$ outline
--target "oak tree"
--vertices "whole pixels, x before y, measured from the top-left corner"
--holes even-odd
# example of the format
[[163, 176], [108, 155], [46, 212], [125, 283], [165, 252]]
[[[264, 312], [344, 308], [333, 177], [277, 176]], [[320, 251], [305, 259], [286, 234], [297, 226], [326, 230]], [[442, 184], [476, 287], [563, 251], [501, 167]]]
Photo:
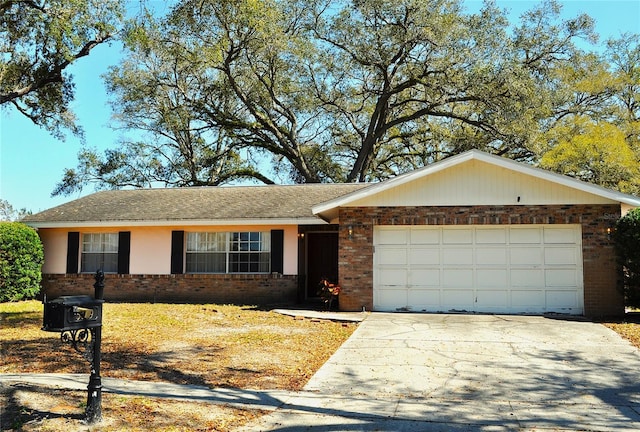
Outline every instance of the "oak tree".
[[81, 132], [69, 105], [74, 97], [74, 85], [68, 67], [80, 58], [88, 56], [95, 47], [112, 39], [119, 26], [123, 11], [123, 0], [0, 0], [0, 51], [2, 55], [0, 62], [0, 104], [4, 108], [12, 107], [38, 125], [48, 130], [58, 137], [63, 137], [63, 130], [67, 129], [77, 134]]
[[[611, 67], [616, 61], [630, 66], [635, 50], [609, 48], [609, 59], [583, 50], [575, 43], [579, 40], [595, 42], [594, 21], [585, 14], [563, 21], [559, 1], [542, 1], [515, 23], [509, 23], [506, 13], [489, 0], [477, 13], [465, 10], [462, 0], [405, 0], [394, 2], [378, 0], [181, 0], [164, 17], [148, 16], [129, 25], [126, 39], [127, 57], [108, 74], [116, 125], [128, 134], [120, 147], [100, 155], [86, 150], [77, 170], [70, 170], [57, 191], [64, 193], [94, 181], [104, 187], [143, 186], [158, 182], [173, 186], [216, 185], [246, 177], [261, 181], [328, 182], [381, 180], [472, 148], [533, 163], [559, 145], [554, 157], [560, 158], [561, 150], [577, 143], [567, 133], [592, 134], [611, 113], [635, 104], [633, 82], [620, 85], [622, 66]], [[633, 135], [630, 116], [615, 127]], [[623, 188], [626, 180], [605, 181]], [[549, 161], [548, 167], [563, 170]]]

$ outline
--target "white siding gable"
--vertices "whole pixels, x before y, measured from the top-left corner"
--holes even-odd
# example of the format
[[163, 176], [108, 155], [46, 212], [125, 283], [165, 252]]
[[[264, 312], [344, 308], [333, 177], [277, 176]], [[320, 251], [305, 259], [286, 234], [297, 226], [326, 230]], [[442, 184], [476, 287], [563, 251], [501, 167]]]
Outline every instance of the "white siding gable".
[[425, 176], [418, 177], [413, 180], [343, 204], [344, 207], [365, 206], [443, 206], [466, 205], [524, 205], [609, 204], [618, 202], [602, 196], [590, 193], [539, 177], [476, 159], [471, 159]]

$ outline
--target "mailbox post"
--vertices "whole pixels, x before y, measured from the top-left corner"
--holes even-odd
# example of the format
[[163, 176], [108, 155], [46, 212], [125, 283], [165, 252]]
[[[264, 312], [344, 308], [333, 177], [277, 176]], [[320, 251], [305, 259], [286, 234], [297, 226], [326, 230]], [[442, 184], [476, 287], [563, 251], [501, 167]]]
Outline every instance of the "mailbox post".
[[[101, 335], [102, 325], [94, 328], [93, 341], [93, 361], [90, 361], [91, 369], [90, 381], [88, 387], [88, 393], [87, 404], [85, 414], [88, 423], [93, 423], [102, 420], [102, 396], [101, 391], [102, 389], [100, 371], [101, 357]], [[104, 285], [104, 273], [100, 270], [96, 272], [94, 287], [94, 297], [97, 302], [100, 302], [100, 309], [102, 309]]]
[[102, 420], [101, 395], [102, 388], [100, 372], [101, 354], [102, 306], [104, 302], [103, 298], [104, 284], [104, 273], [99, 269], [95, 275], [95, 282], [94, 286], [95, 292], [94, 298], [87, 296], [64, 296], [47, 302], [45, 297], [44, 307], [43, 330], [61, 333], [61, 339], [63, 343], [69, 344], [89, 362], [91, 370], [85, 416], [87, 423], [94, 423]]

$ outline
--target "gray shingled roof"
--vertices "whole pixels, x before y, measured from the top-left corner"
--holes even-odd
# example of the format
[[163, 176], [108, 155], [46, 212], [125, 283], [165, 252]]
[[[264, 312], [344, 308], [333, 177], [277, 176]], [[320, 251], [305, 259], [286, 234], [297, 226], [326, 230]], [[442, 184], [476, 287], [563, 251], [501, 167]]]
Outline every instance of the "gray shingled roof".
[[220, 221], [268, 219], [306, 219], [317, 218], [311, 211], [312, 206], [354, 192], [367, 186], [367, 184], [307, 184], [297, 185], [240, 186], [228, 187], [197, 187], [185, 188], [118, 190], [98, 192], [24, 218], [23, 222], [36, 226], [49, 223], [70, 223], [136, 221], [152, 222], [157, 221]]

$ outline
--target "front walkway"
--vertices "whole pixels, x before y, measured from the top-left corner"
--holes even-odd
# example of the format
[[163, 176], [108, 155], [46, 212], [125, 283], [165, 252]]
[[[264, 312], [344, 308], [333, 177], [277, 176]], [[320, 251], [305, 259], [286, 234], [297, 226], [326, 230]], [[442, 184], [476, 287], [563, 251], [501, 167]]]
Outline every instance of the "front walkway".
[[[141, 396], [153, 398], [160, 398], [222, 404], [240, 408], [250, 407], [251, 409], [274, 410], [279, 407], [296, 393], [283, 390], [270, 390], [266, 391], [225, 388], [210, 388], [201, 386], [176, 384], [164, 382], [139, 381], [102, 377], [102, 391], [106, 393]], [[75, 390], [86, 391], [89, 380], [89, 374], [0, 374], [0, 385], [10, 385], [18, 383], [26, 383], [37, 386]]]

